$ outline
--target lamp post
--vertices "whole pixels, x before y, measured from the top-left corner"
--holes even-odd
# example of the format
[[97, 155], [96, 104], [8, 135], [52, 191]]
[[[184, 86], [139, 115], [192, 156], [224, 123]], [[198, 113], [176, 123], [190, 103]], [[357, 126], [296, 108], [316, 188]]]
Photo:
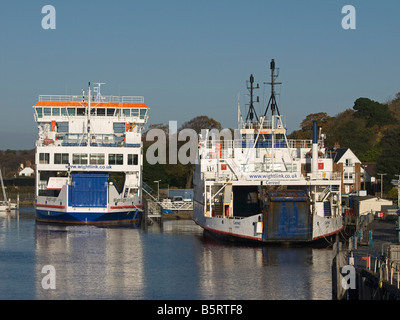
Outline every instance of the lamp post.
[[383, 176], [388, 174], [386, 173], [376, 173], [381, 176], [381, 198], [383, 198]]
[[162, 180], [156, 180], [158, 181], [154, 181], [154, 183], [157, 183], [157, 201], [159, 201], [159, 182]]

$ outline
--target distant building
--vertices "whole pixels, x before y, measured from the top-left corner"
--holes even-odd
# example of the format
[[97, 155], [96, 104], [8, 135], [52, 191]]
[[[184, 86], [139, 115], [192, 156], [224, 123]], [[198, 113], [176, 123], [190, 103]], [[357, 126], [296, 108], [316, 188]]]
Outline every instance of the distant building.
[[24, 176], [28, 177], [33, 176], [35, 175], [35, 171], [32, 164], [31, 165], [31, 161], [27, 160], [26, 163], [26, 164], [25, 168], [23, 163], [21, 163], [18, 169], [18, 176]]
[[369, 213], [371, 213], [375, 214], [380, 212], [384, 210], [385, 207], [389, 207], [393, 205], [393, 202], [390, 200], [383, 199], [371, 196], [366, 196], [368, 197], [355, 197], [353, 198], [354, 204], [354, 211], [357, 217], [358, 216], [365, 215]]
[[342, 184], [342, 193], [350, 193], [354, 191], [362, 190], [361, 184], [364, 180], [364, 169], [361, 164], [361, 162], [350, 148], [339, 148], [341, 147], [328, 150], [328, 156], [334, 160], [333, 170], [341, 176]]

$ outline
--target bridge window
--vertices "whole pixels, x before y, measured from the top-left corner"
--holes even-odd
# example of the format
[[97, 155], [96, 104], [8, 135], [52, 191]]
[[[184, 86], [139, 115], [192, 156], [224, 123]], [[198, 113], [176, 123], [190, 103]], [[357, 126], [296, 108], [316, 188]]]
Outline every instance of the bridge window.
[[139, 115], [139, 110], [135, 108], [136, 109], [131, 109], [131, 116], [135, 116], [135, 117]]
[[68, 115], [73, 116], [75, 116], [76, 112], [76, 108], [67, 108], [68, 114]]
[[104, 154], [98, 153], [94, 154], [90, 154], [90, 164], [94, 164], [103, 165], [105, 162], [105, 158]]
[[128, 154], [128, 165], [138, 165], [138, 154]]
[[123, 154], [109, 154], [108, 164], [111, 165], [123, 165]]
[[55, 153], [54, 156], [54, 164], [68, 164], [69, 162], [69, 154], [67, 153]]
[[88, 162], [88, 155], [86, 154], [73, 154], [73, 164], [87, 164]]
[[41, 108], [36, 108], [37, 117], [40, 118], [42, 118], [43, 114], [43, 109]]
[[40, 153], [39, 156], [39, 164], [49, 164], [49, 153]]

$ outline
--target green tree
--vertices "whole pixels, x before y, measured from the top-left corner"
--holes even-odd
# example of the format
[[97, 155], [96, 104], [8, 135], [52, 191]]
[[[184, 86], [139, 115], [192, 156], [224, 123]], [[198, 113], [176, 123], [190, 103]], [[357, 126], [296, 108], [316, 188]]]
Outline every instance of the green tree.
[[[144, 157], [143, 166], [143, 180], [154, 189], [157, 185], [153, 181], [161, 180], [160, 185], [181, 188], [192, 188], [192, 183], [194, 168], [194, 164], [188, 164], [184, 165], [178, 162], [177, 164], [158, 164], [150, 165], [147, 161], [146, 157]], [[222, 127], [220, 122], [206, 116], [198, 116], [182, 124], [178, 131], [187, 128], [194, 129], [197, 133], [201, 133], [201, 129], [211, 129], [215, 128], [221, 130]], [[160, 129], [164, 131], [166, 135], [167, 153], [167, 162], [169, 158], [169, 129], [167, 125], [161, 123], [157, 124], [149, 125], [149, 130], [154, 129]], [[146, 155], [147, 148], [153, 143], [144, 141], [144, 147], [143, 154]], [[186, 142], [178, 141], [178, 150]], [[144, 140], [146, 140], [146, 132], [144, 135]]]
[[393, 116], [389, 110], [389, 106], [386, 104], [382, 104], [378, 102], [371, 100], [367, 98], [358, 98], [354, 103], [353, 109], [356, 111], [353, 117], [366, 120], [366, 124], [369, 128], [377, 124], [379, 127], [390, 124], [395, 124], [396, 120]]
[[390, 182], [391, 180], [396, 178], [395, 174], [400, 174], [400, 142], [400, 131], [398, 127], [392, 128], [385, 131], [385, 134], [380, 143], [382, 150], [381, 154], [377, 160], [377, 171], [383, 173], [388, 173], [384, 178], [384, 184], [385, 190], [388, 190], [391, 185]]
[[182, 124], [181, 128], [180, 126], [180, 130], [181, 130], [185, 128], [189, 128], [195, 130], [198, 134], [201, 133], [202, 128], [203, 129], [214, 129], [214, 128], [221, 131], [222, 127], [221, 123], [207, 116], [198, 116], [194, 118]]
[[373, 146], [374, 140], [374, 130], [366, 125], [366, 120], [362, 119], [358, 119], [354, 117], [354, 111], [349, 109], [337, 115], [327, 126], [327, 135], [326, 146], [333, 146], [337, 142], [343, 147], [350, 148], [355, 154], [359, 156], [365, 153]]
[[332, 118], [325, 112], [321, 112], [319, 113], [315, 113], [307, 115], [305, 119], [301, 122], [300, 127], [302, 129], [292, 132], [289, 138], [294, 139], [312, 139], [312, 126], [314, 121], [317, 121], [318, 127], [322, 127], [322, 132], [325, 132], [325, 129], [327, 125]]

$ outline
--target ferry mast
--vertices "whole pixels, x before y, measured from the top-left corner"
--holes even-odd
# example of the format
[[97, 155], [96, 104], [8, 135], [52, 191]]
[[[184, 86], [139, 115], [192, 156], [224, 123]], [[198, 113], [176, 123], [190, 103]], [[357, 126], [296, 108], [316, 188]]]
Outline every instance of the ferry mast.
[[275, 82], [275, 80], [278, 76], [278, 74], [275, 75], [275, 62], [273, 58], [270, 63], [271, 77], [271, 82], [265, 82], [264, 84], [272, 85], [271, 86], [271, 95], [266, 108], [263, 116], [265, 117], [268, 111], [269, 106], [271, 106], [271, 110], [272, 114], [274, 116], [276, 111], [279, 117], [280, 115], [279, 109], [278, 107], [275, 96], [275, 85], [283, 84], [280, 82]]

